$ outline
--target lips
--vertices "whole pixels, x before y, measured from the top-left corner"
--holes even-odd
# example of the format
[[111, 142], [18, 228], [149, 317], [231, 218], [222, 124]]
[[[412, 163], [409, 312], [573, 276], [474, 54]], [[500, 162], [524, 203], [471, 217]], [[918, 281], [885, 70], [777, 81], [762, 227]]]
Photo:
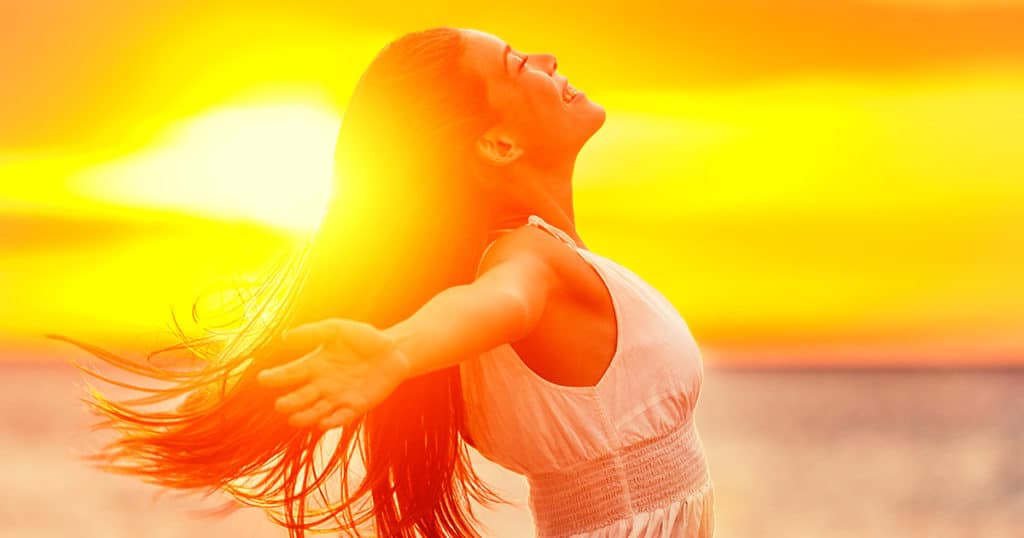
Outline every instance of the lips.
[[566, 81], [565, 85], [562, 89], [561, 95], [564, 103], [570, 103], [581, 93], [574, 88]]

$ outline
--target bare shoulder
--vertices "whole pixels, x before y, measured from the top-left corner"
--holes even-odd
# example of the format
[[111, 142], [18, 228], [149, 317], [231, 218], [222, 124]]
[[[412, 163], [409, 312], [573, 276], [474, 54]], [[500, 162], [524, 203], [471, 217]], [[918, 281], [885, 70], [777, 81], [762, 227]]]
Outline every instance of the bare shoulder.
[[478, 275], [482, 275], [496, 267], [510, 262], [531, 267], [533, 271], [552, 279], [555, 288], [564, 289], [570, 276], [575, 254], [572, 249], [550, 234], [534, 226], [524, 225], [501, 235], [491, 244], [481, 259]]

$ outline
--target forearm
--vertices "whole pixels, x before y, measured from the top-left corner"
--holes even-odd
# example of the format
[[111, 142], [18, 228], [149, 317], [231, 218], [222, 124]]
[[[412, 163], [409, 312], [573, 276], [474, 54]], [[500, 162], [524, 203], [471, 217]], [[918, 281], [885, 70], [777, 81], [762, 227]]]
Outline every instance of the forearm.
[[531, 315], [523, 300], [513, 293], [468, 284], [447, 288], [433, 297], [410, 317], [388, 328], [384, 332], [391, 336], [407, 362], [410, 377], [449, 367], [503, 343], [513, 341], [523, 336], [531, 325]]

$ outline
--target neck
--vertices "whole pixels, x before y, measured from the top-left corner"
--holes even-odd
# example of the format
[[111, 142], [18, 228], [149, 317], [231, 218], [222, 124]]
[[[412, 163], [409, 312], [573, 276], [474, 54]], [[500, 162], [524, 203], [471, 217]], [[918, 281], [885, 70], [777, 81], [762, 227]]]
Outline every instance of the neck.
[[499, 183], [508, 187], [501, 192], [494, 211], [494, 224], [497, 229], [525, 223], [530, 214], [534, 214], [570, 235], [579, 246], [585, 248], [575, 229], [575, 220], [572, 185], [572, 178], [576, 159], [572, 158], [558, 163], [539, 165], [525, 160], [515, 163], [497, 172]]

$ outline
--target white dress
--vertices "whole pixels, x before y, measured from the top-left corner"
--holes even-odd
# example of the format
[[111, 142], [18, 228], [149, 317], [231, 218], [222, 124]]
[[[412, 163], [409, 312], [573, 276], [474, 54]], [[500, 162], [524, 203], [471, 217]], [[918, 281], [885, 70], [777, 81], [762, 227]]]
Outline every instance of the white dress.
[[634, 538], [707, 538], [714, 535], [713, 485], [693, 415], [704, 375], [700, 352], [683, 318], [666, 298], [633, 272], [607, 258], [576, 246], [570, 236], [533, 214], [528, 221], [564, 241], [595, 269], [611, 294], [618, 328], [617, 345], [608, 369], [595, 386], [566, 386], [553, 383], [531, 370], [507, 343], [460, 364], [467, 424], [477, 450], [487, 459], [526, 477], [530, 488], [529, 505], [534, 517], [537, 537]]

